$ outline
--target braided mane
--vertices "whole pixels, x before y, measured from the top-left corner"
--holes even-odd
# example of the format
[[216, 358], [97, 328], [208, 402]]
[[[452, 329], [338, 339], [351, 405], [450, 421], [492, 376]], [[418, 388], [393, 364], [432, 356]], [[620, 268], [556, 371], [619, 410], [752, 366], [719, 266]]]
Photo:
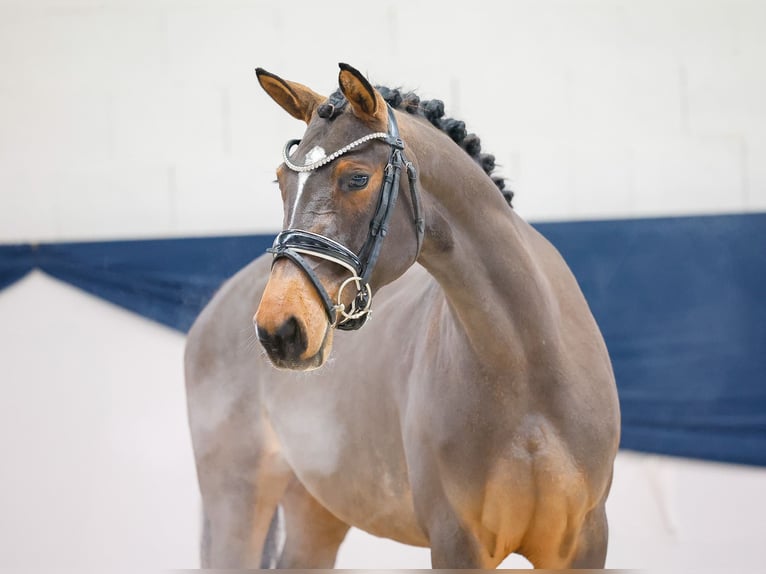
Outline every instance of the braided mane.
[[[405, 111], [410, 114], [423, 117], [453, 140], [479, 165], [492, 180], [504, 196], [510, 206], [515, 192], [506, 188], [505, 179], [492, 173], [495, 167], [495, 156], [481, 151], [480, 139], [476, 134], [467, 132], [465, 122], [451, 118], [444, 118], [444, 102], [438, 99], [422, 100], [413, 92], [402, 93], [399, 89], [382, 86], [374, 86], [392, 108]], [[332, 119], [342, 112], [348, 101], [340, 90], [336, 90], [317, 110], [319, 116], [326, 119]]]

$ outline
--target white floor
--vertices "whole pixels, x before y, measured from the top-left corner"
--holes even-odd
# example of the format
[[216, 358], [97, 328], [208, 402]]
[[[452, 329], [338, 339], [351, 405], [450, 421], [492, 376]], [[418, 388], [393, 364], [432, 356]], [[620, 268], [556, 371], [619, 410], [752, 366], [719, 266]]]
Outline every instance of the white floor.
[[[181, 363], [184, 343], [183, 336], [37, 273], [0, 293], [0, 568], [195, 568], [199, 525], [199, 502], [186, 421]], [[614, 568], [757, 570], [763, 562], [763, 547], [766, 540], [766, 469], [719, 464], [624, 452], [619, 455], [609, 512], [612, 535], [607, 566]], [[352, 530], [340, 551], [337, 567], [364, 569], [429, 567], [428, 551], [400, 545]], [[525, 567], [525, 560], [511, 557], [504, 567]]]

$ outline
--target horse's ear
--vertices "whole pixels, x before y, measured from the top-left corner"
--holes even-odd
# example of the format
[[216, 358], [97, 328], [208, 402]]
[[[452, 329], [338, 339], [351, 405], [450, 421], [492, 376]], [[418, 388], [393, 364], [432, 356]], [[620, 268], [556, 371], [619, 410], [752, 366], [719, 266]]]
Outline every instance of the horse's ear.
[[269, 96], [277, 102], [280, 106], [294, 117], [308, 124], [316, 107], [326, 99], [302, 84], [287, 81], [261, 68], [256, 68], [256, 73], [259, 83]]
[[342, 92], [350, 104], [354, 114], [362, 120], [369, 124], [379, 123], [385, 126], [387, 117], [386, 103], [378, 91], [373, 88], [369, 82], [359, 71], [345, 63], [340, 63], [339, 85]]

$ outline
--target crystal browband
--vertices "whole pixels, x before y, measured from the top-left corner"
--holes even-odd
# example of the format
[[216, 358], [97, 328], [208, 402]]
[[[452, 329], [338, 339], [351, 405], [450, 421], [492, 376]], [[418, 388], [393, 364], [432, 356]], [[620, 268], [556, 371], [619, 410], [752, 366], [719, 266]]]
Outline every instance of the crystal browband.
[[[287, 142], [283, 151], [283, 159], [286, 166], [293, 171], [301, 173], [315, 170], [333, 161], [344, 154], [357, 147], [365, 143], [374, 139], [383, 139], [390, 140], [389, 134], [384, 132], [376, 132], [364, 136], [348, 144], [342, 148], [327, 156], [315, 162], [301, 166], [292, 163], [289, 159], [289, 153], [293, 146], [299, 144], [301, 140], [294, 139]], [[394, 142], [388, 142], [394, 145]]]

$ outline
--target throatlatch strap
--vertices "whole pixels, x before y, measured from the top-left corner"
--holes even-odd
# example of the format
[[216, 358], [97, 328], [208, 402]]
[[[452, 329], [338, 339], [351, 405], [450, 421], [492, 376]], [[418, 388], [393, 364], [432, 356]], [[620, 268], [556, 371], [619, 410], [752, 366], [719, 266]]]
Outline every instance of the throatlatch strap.
[[388, 232], [388, 225], [398, 194], [399, 183], [402, 164], [401, 151], [394, 148], [391, 159], [386, 169], [386, 173], [376, 213], [370, 225], [369, 236], [360, 253], [360, 259], [364, 265], [361, 275], [362, 279], [368, 281], [379, 256], [383, 241]]
[[417, 186], [417, 171], [412, 162], [408, 161], [402, 152], [408, 175], [410, 192], [413, 209], [417, 245], [415, 259], [416, 261], [421, 251], [424, 236], [425, 224], [421, 211], [422, 211], [419, 192]]

